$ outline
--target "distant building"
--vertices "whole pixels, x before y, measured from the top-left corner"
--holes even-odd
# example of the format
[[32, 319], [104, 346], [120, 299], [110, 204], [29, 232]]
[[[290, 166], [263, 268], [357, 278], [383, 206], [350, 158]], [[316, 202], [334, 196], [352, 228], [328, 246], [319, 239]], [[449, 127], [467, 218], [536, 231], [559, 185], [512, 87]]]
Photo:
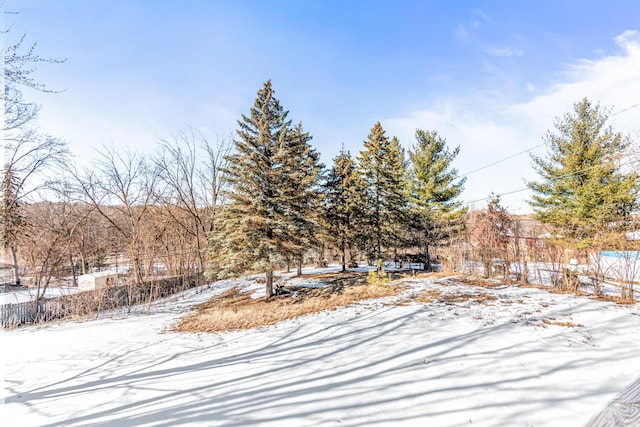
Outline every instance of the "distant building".
[[105, 288], [111, 286], [118, 285], [119, 279], [119, 273], [112, 271], [105, 271], [101, 272], [96, 272], [88, 274], [78, 276], [77, 280], [78, 284], [78, 290], [93, 290]]
[[[505, 241], [512, 252], [513, 259], [524, 259], [528, 261], [546, 261], [549, 257], [549, 251], [547, 240], [551, 235], [546, 226], [529, 215], [519, 216], [513, 215], [511, 224], [502, 233], [502, 237]], [[485, 233], [485, 224], [478, 220], [480, 211], [472, 213], [469, 230], [469, 242], [474, 249], [479, 250], [482, 244], [482, 234]]]

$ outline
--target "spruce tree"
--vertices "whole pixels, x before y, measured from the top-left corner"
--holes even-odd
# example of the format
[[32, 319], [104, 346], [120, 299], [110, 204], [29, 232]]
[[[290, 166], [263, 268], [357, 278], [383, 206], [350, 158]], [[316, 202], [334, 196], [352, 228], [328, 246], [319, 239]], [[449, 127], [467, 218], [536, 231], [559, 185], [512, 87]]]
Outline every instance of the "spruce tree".
[[362, 222], [363, 204], [363, 187], [361, 177], [357, 172], [355, 162], [350, 153], [343, 148], [338, 156], [333, 159], [333, 165], [327, 176], [324, 185], [325, 200], [324, 200], [326, 232], [330, 244], [340, 251], [342, 271], [346, 271], [346, 260], [347, 248], [351, 249], [356, 243], [359, 234], [359, 229]]
[[26, 221], [22, 211], [22, 203], [18, 197], [20, 185], [18, 178], [8, 166], [4, 172], [2, 184], [2, 202], [0, 212], [0, 237], [1, 249], [4, 251], [8, 250], [11, 254], [13, 267], [14, 281], [19, 284], [20, 282], [17, 257], [17, 240], [20, 234], [24, 232]]
[[436, 131], [426, 131], [418, 129], [415, 135], [416, 142], [409, 151], [410, 169], [411, 216], [410, 227], [416, 236], [412, 243], [416, 244], [423, 249], [426, 260], [426, 269], [430, 270], [430, 247], [449, 237], [457, 231], [458, 220], [464, 212], [460, 202], [457, 198], [463, 190], [466, 179], [458, 177], [458, 171], [450, 165], [459, 153], [459, 146], [451, 151], [447, 148], [446, 140], [440, 137]]
[[636, 170], [624, 171], [624, 161], [630, 141], [607, 124], [608, 115], [598, 104], [594, 105], [587, 99], [575, 103], [572, 112], [555, 121], [556, 132], [549, 131], [545, 136], [548, 152], [546, 157], [531, 155], [534, 166], [542, 180], [527, 182], [528, 186], [534, 193], [530, 203], [540, 221], [558, 227], [566, 237], [577, 240], [579, 246], [588, 246], [591, 237], [599, 230], [612, 223], [626, 220], [636, 206], [640, 180]]
[[242, 115], [234, 144], [235, 152], [227, 157], [228, 165], [226, 172], [227, 189], [226, 194], [228, 202], [221, 210], [221, 216], [210, 238], [210, 250], [213, 260], [213, 273], [221, 278], [249, 271], [259, 271], [265, 274], [267, 299], [272, 295], [273, 272], [293, 256], [299, 256], [315, 233], [314, 208], [313, 198], [317, 191], [318, 174], [321, 168], [318, 162], [318, 154], [309, 146], [310, 135], [303, 131], [301, 124], [293, 128], [287, 114], [275, 97], [271, 82], [267, 81], [258, 93], [249, 116]]
[[365, 196], [368, 221], [367, 228], [368, 246], [370, 254], [378, 260], [383, 258], [383, 249], [398, 248], [401, 234], [399, 229], [404, 219], [406, 200], [405, 184], [406, 167], [403, 151], [395, 137], [389, 139], [381, 125], [378, 121], [372, 129], [359, 156], [359, 171], [363, 178], [366, 187]]
[[321, 192], [320, 183], [320, 174], [324, 167], [319, 161], [320, 155], [309, 143], [312, 137], [303, 130], [302, 124], [298, 124], [295, 128], [289, 129], [278, 147], [277, 163], [279, 167], [278, 176], [280, 180], [279, 186], [278, 203], [282, 208], [286, 223], [286, 255], [288, 259], [297, 259], [297, 273], [300, 275], [305, 250], [311, 246], [317, 243], [316, 235], [319, 229]]

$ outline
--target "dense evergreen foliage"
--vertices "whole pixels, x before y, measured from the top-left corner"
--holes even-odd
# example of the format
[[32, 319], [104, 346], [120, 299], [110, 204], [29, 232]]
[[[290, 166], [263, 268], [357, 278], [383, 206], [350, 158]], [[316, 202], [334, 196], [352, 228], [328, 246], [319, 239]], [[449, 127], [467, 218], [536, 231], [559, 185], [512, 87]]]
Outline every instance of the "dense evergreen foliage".
[[318, 192], [318, 177], [321, 167], [318, 162], [319, 155], [309, 146], [310, 135], [303, 130], [301, 124], [293, 128], [286, 112], [275, 97], [271, 82], [267, 81], [258, 94], [249, 116], [242, 116], [234, 143], [236, 152], [228, 157], [227, 179], [229, 188], [227, 194], [228, 203], [221, 212], [221, 218], [211, 237], [211, 252], [214, 262], [214, 270], [220, 278], [242, 271], [260, 271], [265, 274], [267, 298], [272, 295], [273, 271], [292, 257], [300, 257], [304, 248], [311, 240], [317, 225], [314, 219], [313, 208]]
[[457, 199], [463, 190], [466, 178], [459, 178], [457, 170], [450, 166], [460, 151], [458, 146], [452, 152], [447, 147], [446, 140], [440, 137], [436, 131], [426, 131], [418, 129], [415, 135], [416, 141], [409, 151], [410, 169], [410, 201], [411, 205], [410, 218], [407, 224], [413, 237], [410, 241], [413, 246], [420, 247], [426, 258], [426, 268], [430, 270], [430, 259], [429, 248], [447, 238], [458, 231], [459, 224], [458, 220], [463, 212], [461, 202]]
[[0, 242], [3, 249], [8, 249], [10, 245], [14, 244], [24, 222], [24, 217], [21, 211], [21, 204], [17, 197], [19, 183], [17, 181], [17, 177], [13, 174], [11, 169], [8, 167], [4, 173], [2, 185], [2, 202], [0, 210]]
[[277, 175], [280, 180], [277, 202], [281, 209], [284, 216], [286, 230], [284, 239], [285, 251], [285, 257], [289, 260], [295, 260], [300, 274], [303, 261], [304, 252], [309, 248], [317, 245], [320, 225], [320, 205], [322, 191], [319, 180], [324, 166], [319, 161], [319, 153], [313, 149], [309, 142], [311, 138], [310, 134], [304, 131], [300, 123], [294, 128], [288, 131], [279, 148], [277, 162], [279, 169]]
[[359, 161], [359, 170], [363, 178], [365, 186], [365, 196], [367, 251], [370, 257], [377, 259], [383, 259], [383, 249], [394, 249], [400, 246], [401, 234], [400, 228], [404, 220], [406, 204], [406, 164], [403, 151], [395, 137], [390, 139], [386, 136], [381, 124], [377, 121], [364, 143], [364, 149], [360, 152]]
[[624, 160], [630, 141], [607, 124], [607, 114], [598, 104], [594, 105], [586, 98], [574, 105], [574, 110], [555, 122], [556, 132], [547, 132], [546, 139], [548, 152], [546, 157], [532, 155], [534, 166], [542, 180], [527, 183], [534, 193], [531, 203], [539, 220], [557, 227], [568, 237], [574, 238], [588, 245], [589, 238], [610, 224], [626, 220], [637, 205], [639, 182], [637, 170], [625, 169]]
[[343, 149], [338, 156], [334, 158], [332, 167], [329, 171], [324, 184], [325, 192], [324, 215], [326, 223], [326, 240], [340, 252], [342, 271], [346, 270], [347, 250], [352, 251], [354, 246], [357, 246], [362, 236], [364, 183], [356, 168], [356, 164], [350, 153]]

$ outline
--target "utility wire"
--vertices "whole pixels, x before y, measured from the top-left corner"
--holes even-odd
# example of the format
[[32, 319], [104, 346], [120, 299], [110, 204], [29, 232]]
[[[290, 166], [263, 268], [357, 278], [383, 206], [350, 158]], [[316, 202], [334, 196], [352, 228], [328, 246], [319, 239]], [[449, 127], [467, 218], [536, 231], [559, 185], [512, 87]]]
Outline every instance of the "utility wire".
[[[546, 143], [542, 143], [535, 146], [485, 165], [461, 175], [460, 178], [466, 177], [471, 174], [496, 165], [510, 159], [514, 158], [543, 146]], [[501, 196], [510, 195], [529, 190], [529, 186], [501, 193], [496, 193], [496, 195]], [[612, 117], [640, 106], [640, 102], [611, 114], [607, 117]], [[492, 197], [491, 196], [480, 199], [477, 199], [472, 201], [464, 202], [463, 205], [467, 205], [492, 199]], [[595, 166], [595, 165], [588, 168], [571, 173], [564, 176], [556, 178], [555, 180], [568, 177], [574, 174], [587, 171]], [[638, 160], [632, 161], [619, 165], [624, 166], [638, 162]]]
[[[534, 150], [540, 147], [545, 145], [547, 143], [542, 143], [535, 146], [529, 148], [520, 152], [514, 154], [503, 158], [488, 164], [460, 175], [460, 179], [471, 174], [488, 168], [494, 166], [498, 164]], [[611, 114], [607, 117], [612, 117], [640, 106], [640, 103], [637, 103]]]
[[[462, 203], [464, 205], [468, 205], [479, 202], [490, 200], [496, 196], [500, 197], [502, 196], [514, 194], [525, 191], [529, 190], [529, 186], [520, 188], [501, 193], [496, 193], [495, 196], [489, 196], [484, 198]], [[585, 172], [600, 166], [601, 165], [594, 165], [569, 173], [562, 175], [549, 181], [553, 182], [570, 177], [570, 176]], [[637, 159], [622, 163], [619, 166], [621, 167], [630, 165], [636, 163], [640, 163], [640, 159]]]
[[545, 145], [545, 143], [541, 143], [541, 144], [535, 146], [507, 157], [498, 160], [489, 164], [485, 165], [481, 167], [468, 172], [460, 176], [460, 178], [465, 177], [471, 174], [490, 167], [521, 155], [529, 152], [544, 145]]
[[468, 205], [479, 202], [490, 200], [497, 196], [498, 197], [509, 195], [525, 191], [530, 189], [528, 187], [525, 187], [521, 188], [497, 194], [497, 193], [493, 196], [489, 196], [484, 198], [462, 203], [464, 205]]
[[623, 112], [625, 112], [632, 109], [637, 107], [640, 106], [640, 102], [629, 107], [623, 109], [611, 114], [609, 117], [612, 117], [619, 114]]

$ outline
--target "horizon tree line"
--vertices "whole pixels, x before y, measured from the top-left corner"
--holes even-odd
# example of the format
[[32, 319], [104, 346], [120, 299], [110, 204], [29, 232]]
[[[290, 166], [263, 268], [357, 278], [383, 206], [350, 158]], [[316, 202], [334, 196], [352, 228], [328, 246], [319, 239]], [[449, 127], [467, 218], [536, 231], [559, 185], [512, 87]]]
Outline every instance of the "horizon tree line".
[[[190, 128], [159, 142], [159, 150], [149, 158], [134, 152], [120, 153], [103, 146], [97, 158], [89, 167], [78, 168], [70, 161], [67, 143], [39, 131], [35, 123], [40, 107], [23, 99], [23, 89], [50, 91], [32, 77], [34, 63], [62, 61], [39, 57], [22, 39], [3, 49], [5, 83], [2, 95], [5, 107], [3, 130], [4, 155], [0, 219], [2, 248], [11, 258], [15, 281], [19, 281], [18, 263], [28, 263], [45, 285], [63, 268], [71, 269], [74, 278], [115, 253], [122, 253], [132, 264], [131, 274], [137, 282], [149, 277], [161, 258], [176, 271], [207, 270], [212, 277], [226, 277], [252, 271], [265, 274], [267, 298], [273, 293], [273, 270], [295, 264], [299, 273], [310, 248], [321, 254], [329, 247], [337, 252], [343, 270], [357, 257], [379, 265], [383, 258], [397, 258], [402, 250], [417, 248], [429, 269], [434, 249], [464, 232], [465, 207], [459, 199], [466, 180], [451, 166], [461, 147], [449, 148], [437, 131], [416, 129], [415, 139], [407, 154], [396, 137], [388, 137], [380, 122], [374, 124], [356, 157], [343, 148], [328, 169], [320, 161], [320, 155], [311, 144], [312, 136], [300, 123], [292, 124], [268, 80], [259, 91], [249, 114], [240, 118], [235, 139], [211, 142]], [[637, 162], [629, 151], [638, 147], [607, 124], [608, 111], [586, 99], [574, 104], [574, 110], [555, 122], [556, 131], [545, 135], [549, 155], [531, 157], [541, 180], [526, 183], [535, 192], [531, 202], [536, 218], [556, 229], [571, 248], [583, 250], [597, 244], [611, 244], [611, 233], [633, 225], [640, 185]]]

